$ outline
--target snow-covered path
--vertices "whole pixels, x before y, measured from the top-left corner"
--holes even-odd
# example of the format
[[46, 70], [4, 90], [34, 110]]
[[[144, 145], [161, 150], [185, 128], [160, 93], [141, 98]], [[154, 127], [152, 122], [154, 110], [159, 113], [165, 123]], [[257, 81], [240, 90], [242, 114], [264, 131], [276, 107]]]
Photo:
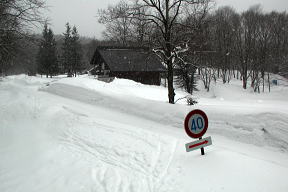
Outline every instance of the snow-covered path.
[[[273, 111], [269, 114], [264, 108], [252, 116], [241, 112], [225, 109], [210, 106], [204, 102], [198, 106], [206, 110], [210, 119], [210, 127], [207, 135], [212, 135], [214, 145], [208, 148], [206, 157], [201, 157], [198, 152], [185, 153], [184, 143], [191, 141], [183, 132], [183, 118], [191, 108], [183, 105], [170, 105], [164, 102], [153, 101], [133, 96], [129, 97], [119, 94], [109, 94], [100, 89], [97, 91], [69, 84], [57, 79], [52, 80], [39, 78], [31, 79], [24, 76], [5, 79], [0, 85], [0, 192], [25, 192], [32, 191], [63, 192], [84, 191], [122, 192], [200, 191], [277, 191], [286, 192], [288, 188], [286, 177], [288, 170], [287, 136], [288, 122], [285, 110], [278, 114]], [[273, 119], [272, 123], [277, 129], [272, 129], [270, 123], [267, 118]], [[275, 138], [279, 138], [279, 142], [275, 142]]]
[[[175, 152], [177, 144], [177, 139], [167, 136], [160, 136], [137, 126], [137, 118], [132, 119], [135, 125], [127, 123], [131, 121], [130, 116], [97, 106], [91, 106], [62, 98], [50, 96], [43, 92], [39, 92], [35, 87], [7, 84], [8, 91], [6, 96], [7, 102], [3, 102], [1, 108], [1, 140], [1, 160], [0, 191], [29, 191], [33, 190], [38, 191], [143, 191], [166, 191], [172, 187], [164, 176], [166, 175]], [[148, 123], [149, 126], [155, 126], [155, 124]], [[141, 124], [147, 122], [140, 120]], [[18, 122], [14, 121], [16, 116]], [[94, 97], [85, 96], [91, 99]]]

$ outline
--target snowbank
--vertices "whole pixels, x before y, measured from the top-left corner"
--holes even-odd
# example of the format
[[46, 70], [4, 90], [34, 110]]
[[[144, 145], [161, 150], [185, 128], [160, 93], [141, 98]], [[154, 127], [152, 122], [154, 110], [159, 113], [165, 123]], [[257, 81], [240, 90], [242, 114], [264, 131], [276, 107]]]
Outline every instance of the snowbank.
[[[270, 94], [255, 94], [241, 89], [236, 81], [228, 85], [217, 84], [209, 94], [204, 91], [198, 92], [199, 104], [195, 106], [167, 104], [167, 88], [143, 85], [129, 80], [117, 79], [109, 84], [84, 76], [73, 78], [58, 77], [50, 79], [20, 75], [4, 78], [0, 85], [0, 192], [16, 191], [27, 192], [33, 191], [74, 192], [84, 191], [127, 192], [148, 191], [163, 192], [217, 191], [286, 192], [288, 188], [286, 176], [288, 169], [288, 132], [287, 91], [285, 83], [273, 88], [275, 92]], [[213, 145], [207, 148], [204, 158], [198, 151], [186, 153], [184, 144], [193, 140], [184, 135], [183, 122], [186, 113], [195, 108], [200, 108], [206, 111], [209, 119], [209, 127], [207, 135], [212, 136]], [[177, 91], [179, 95], [186, 95], [181, 91]]]

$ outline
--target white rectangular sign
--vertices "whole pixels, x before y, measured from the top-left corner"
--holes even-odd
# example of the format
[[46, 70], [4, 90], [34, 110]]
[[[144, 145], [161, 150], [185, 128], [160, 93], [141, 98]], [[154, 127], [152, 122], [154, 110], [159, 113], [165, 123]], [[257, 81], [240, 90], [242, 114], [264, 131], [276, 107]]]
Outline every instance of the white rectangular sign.
[[212, 145], [212, 141], [211, 137], [206, 137], [208, 138], [204, 138], [200, 140], [189, 143], [186, 144], [186, 152], [194, 151], [195, 150], [199, 149], [203, 147], [206, 147]]

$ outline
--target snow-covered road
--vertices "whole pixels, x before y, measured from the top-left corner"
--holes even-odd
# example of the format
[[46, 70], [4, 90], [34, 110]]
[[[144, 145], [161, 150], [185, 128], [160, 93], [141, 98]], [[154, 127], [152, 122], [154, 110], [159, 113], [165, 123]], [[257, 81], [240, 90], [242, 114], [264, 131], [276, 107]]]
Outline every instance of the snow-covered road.
[[[164, 102], [142, 98], [138, 94], [129, 96], [124, 93], [116, 93], [104, 86], [99, 82], [85, 78], [81, 78], [73, 81], [81, 82], [83, 86], [66, 79], [45, 79], [22, 76], [7, 77], [0, 84], [0, 192], [29, 192], [33, 191], [62, 192], [97, 192], [146, 192], [177, 191], [181, 192], [200, 191], [271, 191], [286, 192], [288, 188], [286, 176], [288, 169], [288, 119], [288, 115], [285, 110], [268, 112], [273, 104], [263, 106], [260, 102], [257, 110], [246, 113], [241, 110], [237, 112], [234, 107], [222, 109], [208, 99], [196, 106], [202, 108], [207, 112], [210, 122], [210, 127], [207, 134], [212, 136], [213, 146], [206, 149], [207, 154], [203, 157], [197, 152], [186, 153], [184, 145], [192, 140], [184, 134], [183, 125], [183, 120], [186, 114], [192, 108], [184, 105], [170, 105]], [[147, 91], [150, 86], [128, 85], [136, 90]], [[84, 87], [95, 83], [94, 90]], [[159, 88], [158, 92], [163, 91]]]
[[[211, 107], [211, 105], [202, 104], [198, 105], [208, 113], [210, 122], [214, 126], [209, 129], [210, 133], [214, 133], [226, 136], [231, 139], [247, 143], [251, 143], [260, 146], [268, 146], [275, 147], [283, 151], [288, 152], [288, 123], [287, 119], [288, 113], [288, 105], [287, 107], [279, 105], [263, 104], [261, 103], [257, 105], [257, 103], [252, 106], [248, 106], [252, 104], [242, 104], [242, 107], [230, 105], [225, 109], [221, 105], [217, 107]], [[109, 96], [97, 91], [83, 88], [72, 85], [58, 83], [54, 83], [42, 90], [53, 94], [99, 107], [108, 108], [119, 113], [123, 113], [143, 119], [149, 120], [168, 126], [176, 128], [183, 129], [183, 120], [185, 116], [192, 108], [184, 105], [168, 105], [165, 103], [137, 98], [124, 95], [120, 96]]]

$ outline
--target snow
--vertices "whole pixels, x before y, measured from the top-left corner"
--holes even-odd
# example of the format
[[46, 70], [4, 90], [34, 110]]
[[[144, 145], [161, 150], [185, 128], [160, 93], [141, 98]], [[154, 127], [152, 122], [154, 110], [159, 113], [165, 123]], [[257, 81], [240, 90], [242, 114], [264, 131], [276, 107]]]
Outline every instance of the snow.
[[[85, 76], [81, 76], [79, 77], [71, 79], [69, 78], [64, 78], [57, 82], [57, 83], [61, 83], [75, 86], [99, 92], [106, 95], [111, 95], [123, 97], [135, 96], [135, 97], [159, 101], [166, 102], [168, 93], [167, 88], [163, 87], [155, 86], [146, 86], [140, 83], [135, 82], [131, 80], [123, 79], [117, 79], [111, 82], [112, 83], [107, 83], [100, 81], [95, 80], [93, 77]], [[178, 91], [176, 99], [182, 97], [186, 96], [187, 94], [182, 91]], [[94, 82], [97, 81], [97, 83]]]
[[[76, 78], [66, 78], [62, 76], [53, 78], [30, 77], [23, 75], [4, 77], [0, 84], [0, 192], [29, 192], [33, 191], [62, 192], [111, 192], [152, 192], [231, 191], [268, 192], [273, 191], [288, 192], [287, 174], [288, 170], [288, 83], [285, 79], [275, 75], [279, 82], [279, 86], [272, 86], [272, 92], [257, 94], [249, 90], [242, 90], [240, 81], [232, 80], [230, 84], [212, 83], [210, 92], [206, 92], [199, 80], [199, 92], [195, 93], [199, 103], [195, 106], [184, 105], [185, 101], [173, 105], [167, 104], [167, 89], [163, 87], [143, 85], [130, 80], [116, 79], [110, 83], [105, 83], [84, 75]], [[209, 126], [206, 136], [212, 136], [213, 145], [205, 148], [206, 156], [201, 156], [199, 151], [186, 153], [185, 144], [193, 140], [185, 134], [183, 123], [185, 115], [194, 108], [200, 108], [208, 114]], [[176, 90], [177, 98], [185, 96], [184, 91]]]

